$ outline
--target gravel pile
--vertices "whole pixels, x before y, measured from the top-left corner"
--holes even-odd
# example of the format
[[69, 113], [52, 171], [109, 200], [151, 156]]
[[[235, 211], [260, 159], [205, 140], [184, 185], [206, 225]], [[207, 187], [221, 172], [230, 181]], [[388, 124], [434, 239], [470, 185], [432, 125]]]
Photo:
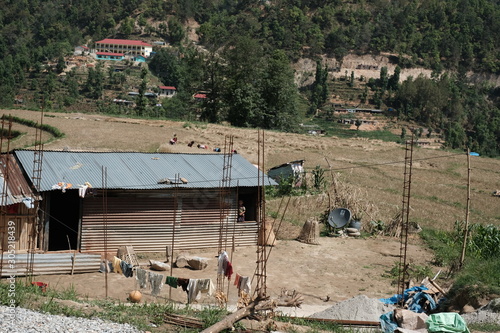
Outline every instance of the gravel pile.
[[45, 314], [21, 308], [16, 308], [12, 316], [12, 309], [6, 306], [0, 306], [0, 332], [25, 333], [37, 332], [64, 333], [69, 332], [122, 333], [137, 333], [142, 332], [132, 326], [127, 324], [120, 324], [102, 320], [103, 319], [92, 319], [69, 317], [58, 315]]
[[369, 321], [379, 321], [379, 317], [383, 314], [392, 311], [395, 307], [392, 305], [388, 305], [384, 304], [378, 299], [369, 298], [364, 295], [360, 295], [353, 298], [335, 304], [331, 307], [325, 310], [316, 313], [310, 316], [311, 318], [334, 319], [348, 320]]
[[463, 314], [460, 316], [465, 320], [467, 324], [473, 324], [495, 323], [500, 325], [500, 298], [491, 300], [486, 306], [481, 308], [474, 312]]

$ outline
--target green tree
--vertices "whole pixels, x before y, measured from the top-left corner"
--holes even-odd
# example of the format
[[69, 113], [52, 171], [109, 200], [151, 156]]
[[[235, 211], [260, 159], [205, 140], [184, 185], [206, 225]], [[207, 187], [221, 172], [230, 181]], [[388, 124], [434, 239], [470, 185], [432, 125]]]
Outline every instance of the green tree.
[[125, 19], [122, 22], [120, 31], [123, 35], [128, 36], [132, 34], [134, 30], [135, 21], [131, 18], [129, 17]]
[[168, 19], [168, 25], [169, 39], [172, 45], [180, 45], [185, 36], [185, 32], [184, 27], [179, 20], [175, 17]]
[[295, 129], [298, 123], [298, 114], [297, 103], [298, 97], [297, 88], [294, 82], [294, 75], [289, 60], [284, 51], [276, 50], [268, 61], [266, 71], [264, 75], [263, 88], [262, 93], [265, 106], [265, 113], [261, 123], [259, 125], [264, 128], [278, 129], [280, 130], [291, 131]]
[[148, 73], [147, 69], [143, 68], [141, 72], [141, 82], [139, 86], [139, 94], [136, 101], [136, 105], [135, 109], [138, 116], [143, 116], [146, 114], [147, 98], [145, 94], [147, 90], [147, 73]]
[[360, 119], [356, 119], [355, 122], [356, 130], [359, 131], [359, 127], [362, 125], [362, 121]]

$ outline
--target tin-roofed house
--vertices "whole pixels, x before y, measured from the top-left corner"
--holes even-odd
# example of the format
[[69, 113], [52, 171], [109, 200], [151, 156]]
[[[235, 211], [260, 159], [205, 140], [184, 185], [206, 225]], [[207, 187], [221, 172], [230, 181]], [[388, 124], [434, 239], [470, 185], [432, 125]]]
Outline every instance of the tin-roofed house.
[[[40, 183], [41, 205], [45, 213], [43, 218], [44, 250], [64, 250], [69, 248], [94, 252], [114, 251], [121, 246], [132, 245], [137, 252], [164, 252], [166, 247], [173, 245], [175, 249], [189, 249], [217, 247], [222, 230], [223, 238], [236, 246], [255, 245], [257, 241], [258, 194], [262, 189], [260, 182], [265, 179], [268, 185], [277, 185], [273, 180], [263, 176], [255, 166], [238, 154], [231, 155], [231, 179], [223, 178], [223, 170], [227, 170], [228, 155], [220, 154], [178, 154], [164, 153], [43, 151], [43, 169]], [[14, 153], [28, 176], [34, 160], [34, 152], [30, 150], [18, 150]], [[237, 210], [238, 200], [243, 200], [246, 207], [246, 222], [237, 222]]]
[[8, 252], [9, 249], [19, 252], [27, 251], [30, 247], [30, 236], [35, 234], [34, 225], [36, 217], [35, 201], [40, 198], [33, 193], [32, 189], [20, 169], [14, 156], [10, 154], [2, 154], [0, 157], [0, 189], [1, 193], [0, 200], [0, 208], [2, 212], [0, 219], [0, 251]]
[[291, 161], [274, 167], [268, 170], [268, 176], [278, 182], [291, 178], [293, 182], [292, 182], [294, 186], [301, 186], [303, 178], [305, 174], [304, 167], [305, 160], [294, 160], [296, 161]]

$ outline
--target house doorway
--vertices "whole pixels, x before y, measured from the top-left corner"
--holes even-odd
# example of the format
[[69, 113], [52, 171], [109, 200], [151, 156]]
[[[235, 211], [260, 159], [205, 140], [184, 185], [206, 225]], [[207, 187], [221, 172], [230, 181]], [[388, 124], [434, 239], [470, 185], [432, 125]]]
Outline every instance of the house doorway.
[[77, 191], [73, 190], [69, 190], [64, 193], [61, 191], [52, 191], [50, 199], [49, 220], [49, 251], [68, 250], [75, 250], [78, 242], [78, 230], [80, 211], [80, 198]]
[[241, 200], [243, 201], [243, 205], [244, 205], [246, 209], [245, 214], [245, 221], [255, 221], [257, 216], [256, 217], [257, 203], [255, 199], [255, 196], [249, 195], [244, 195], [240, 194], [237, 201]]

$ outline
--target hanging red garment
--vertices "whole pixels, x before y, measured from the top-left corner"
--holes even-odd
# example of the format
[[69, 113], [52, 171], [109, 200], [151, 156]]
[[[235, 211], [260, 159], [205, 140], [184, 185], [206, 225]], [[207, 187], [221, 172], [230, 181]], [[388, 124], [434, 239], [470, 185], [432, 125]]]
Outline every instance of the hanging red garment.
[[227, 280], [231, 280], [231, 275], [233, 274], [233, 270], [231, 262], [228, 261], [227, 264], [226, 269], [224, 275], [229, 279]]

